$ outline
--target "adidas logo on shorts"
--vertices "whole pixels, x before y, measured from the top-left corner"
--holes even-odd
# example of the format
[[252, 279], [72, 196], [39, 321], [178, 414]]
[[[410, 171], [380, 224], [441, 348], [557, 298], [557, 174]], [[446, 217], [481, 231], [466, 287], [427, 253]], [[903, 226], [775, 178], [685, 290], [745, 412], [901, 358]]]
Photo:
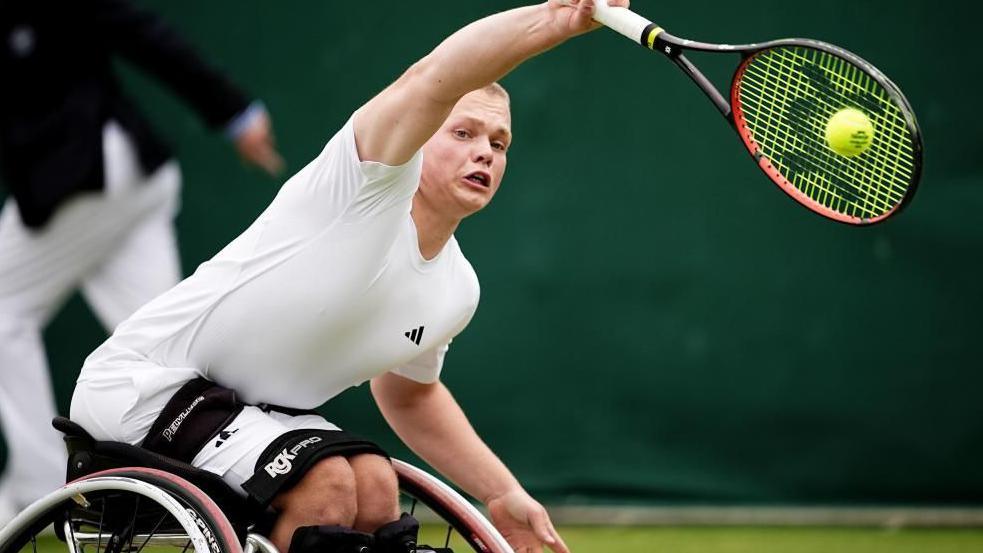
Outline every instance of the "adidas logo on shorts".
[[216, 449], [217, 448], [223, 445], [234, 433], [238, 432], [238, 429], [234, 429], [230, 431], [228, 430], [223, 430], [219, 433], [218, 438], [215, 444]]

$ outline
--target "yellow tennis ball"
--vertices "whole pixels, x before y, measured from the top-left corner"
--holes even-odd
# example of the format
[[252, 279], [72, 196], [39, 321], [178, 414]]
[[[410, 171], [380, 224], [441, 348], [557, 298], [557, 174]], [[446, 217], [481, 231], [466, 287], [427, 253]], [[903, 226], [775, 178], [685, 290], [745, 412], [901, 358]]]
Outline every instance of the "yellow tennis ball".
[[860, 110], [853, 108], [846, 108], [839, 111], [831, 117], [826, 126], [826, 138], [828, 146], [836, 153], [846, 157], [853, 157], [861, 154], [869, 148], [874, 138], [874, 130], [870, 119]]

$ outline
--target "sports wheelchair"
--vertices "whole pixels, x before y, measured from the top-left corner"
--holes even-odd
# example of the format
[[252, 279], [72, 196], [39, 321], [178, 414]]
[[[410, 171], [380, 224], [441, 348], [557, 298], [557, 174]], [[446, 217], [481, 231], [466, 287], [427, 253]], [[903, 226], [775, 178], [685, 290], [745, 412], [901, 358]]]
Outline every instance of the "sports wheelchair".
[[[265, 553], [281, 553], [264, 535], [272, 526], [276, 514], [251, 503], [214, 474], [128, 444], [94, 440], [80, 425], [60, 416], [52, 424], [64, 434], [69, 451], [68, 484], [33, 503], [0, 530], [0, 553], [50, 553], [54, 544], [70, 553], [139, 553], [148, 548], [148, 553]], [[502, 536], [473, 505], [441, 481], [412, 465], [393, 459], [398, 478], [403, 508], [424, 522], [419, 542], [436, 544], [437, 551], [492, 553], [514, 553]]]

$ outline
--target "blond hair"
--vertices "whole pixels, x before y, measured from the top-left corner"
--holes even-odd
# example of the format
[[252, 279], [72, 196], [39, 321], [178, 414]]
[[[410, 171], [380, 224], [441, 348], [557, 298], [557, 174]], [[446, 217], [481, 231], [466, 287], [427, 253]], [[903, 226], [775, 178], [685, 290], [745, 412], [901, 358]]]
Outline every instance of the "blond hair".
[[487, 85], [479, 90], [491, 96], [503, 97], [506, 101], [506, 103], [510, 105], [510, 96], [508, 92], [502, 85], [497, 82], [492, 82], [491, 84]]

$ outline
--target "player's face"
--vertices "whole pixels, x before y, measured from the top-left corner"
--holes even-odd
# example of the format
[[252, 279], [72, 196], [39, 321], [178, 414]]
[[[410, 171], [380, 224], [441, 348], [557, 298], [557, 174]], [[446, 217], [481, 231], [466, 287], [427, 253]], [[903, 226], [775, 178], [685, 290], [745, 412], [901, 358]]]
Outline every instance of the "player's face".
[[479, 90], [463, 96], [443, 125], [424, 147], [424, 162], [419, 193], [427, 203], [445, 216], [463, 218], [482, 209], [489, 203], [500, 185], [507, 162], [507, 151], [511, 140], [509, 104], [506, 98]]

